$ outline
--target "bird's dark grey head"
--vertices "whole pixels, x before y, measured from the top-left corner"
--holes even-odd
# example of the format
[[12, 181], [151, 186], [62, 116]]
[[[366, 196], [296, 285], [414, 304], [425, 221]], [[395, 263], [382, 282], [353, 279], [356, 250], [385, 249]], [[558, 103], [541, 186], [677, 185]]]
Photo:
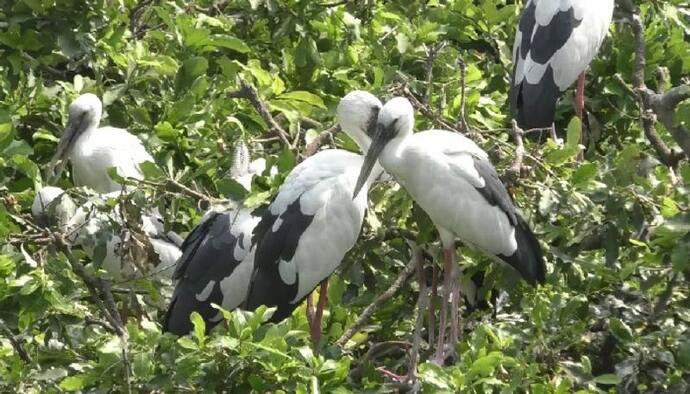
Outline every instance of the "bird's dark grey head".
[[337, 115], [338, 121], [341, 127], [360, 147], [362, 151], [366, 152], [376, 131], [376, 125], [378, 117], [382, 104], [380, 100], [370, 93], [358, 90], [349, 93], [342, 98], [337, 108]]
[[355, 189], [353, 197], [356, 197], [368, 178], [379, 156], [392, 141], [401, 141], [408, 136], [412, 134], [414, 126], [414, 110], [410, 102], [405, 97], [395, 97], [386, 103], [379, 113], [376, 126], [376, 132], [373, 138], [370, 146], [365, 156], [363, 164]]

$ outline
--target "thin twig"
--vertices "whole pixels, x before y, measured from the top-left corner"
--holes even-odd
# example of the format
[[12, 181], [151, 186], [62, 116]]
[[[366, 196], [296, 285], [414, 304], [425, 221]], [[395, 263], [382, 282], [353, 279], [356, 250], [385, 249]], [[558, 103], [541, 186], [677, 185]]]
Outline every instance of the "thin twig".
[[337, 124], [328, 129], [324, 130], [307, 145], [304, 151], [304, 158], [310, 157], [316, 153], [323, 145], [327, 144], [334, 135], [338, 134], [341, 130], [340, 126]]
[[131, 365], [128, 355], [128, 333], [122, 321], [112, 294], [110, 287], [110, 281], [91, 275], [72, 253], [69, 245], [62, 234], [56, 233], [52, 233], [55, 245], [65, 256], [72, 267], [73, 271], [80, 277], [86, 286], [91, 296], [93, 303], [98, 307], [108, 323], [109, 328], [116, 333], [120, 339], [122, 351], [122, 359], [126, 377], [127, 388], [127, 392], [131, 394]]
[[466, 74], [466, 64], [462, 58], [458, 56], [457, 63], [460, 69], [460, 93], [461, 97], [459, 117], [457, 127], [462, 133], [466, 133], [468, 131], [468, 127], [465, 116], [466, 84], [465, 80]]
[[[690, 97], [690, 87], [682, 86], [670, 90], [665, 94], [658, 94], [645, 85], [646, 48], [644, 28], [639, 9], [631, 0], [621, 0], [620, 5], [629, 15], [629, 19], [633, 34], [635, 53], [633, 65], [633, 90], [636, 94], [640, 106], [643, 131], [662, 162], [671, 168], [675, 168], [684, 155], [690, 159], [690, 133], [686, 128], [674, 124], [673, 117], [675, 108], [679, 102]], [[669, 148], [658, 134], [655, 127], [657, 115], [661, 120], [685, 153], [680, 153]]]
[[0, 321], [0, 329], [4, 334], [7, 338], [17, 354], [26, 364], [31, 364], [32, 360], [28, 353], [24, 349], [19, 341], [12, 332], [5, 324], [1, 319]]
[[432, 45], [427, 51], [427, 55], [425, 63], [426, 87], [426, 91], [424, 96], [423, 101], [425, 105], [429, 105], [431, 98], [433, 90], [433, 67], [434, 61], [439, 52], [447, 45], [443, 42]]
[[172, 179], [168, 179], [164, 182], [156, 182], [128, 177], [127, 176], [126, 181], [135, 184], [142, 184], [157, 188], [161, 190], [176, 193], [181, 193], [193, 198], [213, 204], [222, 202], [223, 200], [218, 199], [200, 192], [192, 189]]
[[288, 134], [276, 121], [271, 114], [267, 105], [260, 97], [256, 89], [243, 79], [239, 79], [240, 89], [228, 93], [228, 97], [233, 98], [240, 98], [247, 99], [254, 107], [260, 115], [269, 126], [271, 132], [279, 137], [285, 146], [292, 150], [292, 145], [289, 140]]
[[513, 161], [511, 165], [506, 172], [507, 177], [510, 183], [513, 184], [517, 183], [520, 177], [525, 151], [523, 139], [523, 131], [517, 124], [516, 120], [512, 120], [513, 129], [512, 134], [515, 145], [515, 155]]

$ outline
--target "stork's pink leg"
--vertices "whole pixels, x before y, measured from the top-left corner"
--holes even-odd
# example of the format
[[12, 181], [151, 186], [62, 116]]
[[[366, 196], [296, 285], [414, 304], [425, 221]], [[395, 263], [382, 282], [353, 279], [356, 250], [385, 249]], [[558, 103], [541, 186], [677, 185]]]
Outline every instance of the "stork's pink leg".
[[583, 119], [584, 105], [584, 99], [585, 77], [585, 72], [583, 71], [579, 76], [577, 82], [575, 102], [575, 110], [577, 115], [581, 120]]
[[327, 295], [328, 281], [327, 279], [322, 282], [321, 281], [318, 303], [310, 324], [312, 341], [315, 351], [318, 351], [320, 345], [321, 337], [322, 333], [321, 324], [323, 313], [324, 308], [327, 301]]
[[306, 304], [307, 302], [306, 309], [307, 320], [311, 329], [312, 324], [314, 317], [315, 310], [313, 304], [313, 292], [307, 296]]
[[428, 343], [432, 344], [435, 340], [435, 309], [434, 300], [438, 297], [437, 284], [437, 267], [435, 263], [432, 266], [431, 291], [428, 322], [429, 326], [428, 331]]
[[452, 274], [453, 276], [454, 255], [455, 251], [452, 249], [448, 249], [444, 248], [444, 279], [442, 292], [441, 309], [441, 313], [439, 325], [439, 335], [437, 339], [437, 348], [435, 358], [435, 362], [440, 365], [443, 365], [445, 358], [446, 332], [447, 324], [447, 314], [449, 306], [449, 299], [452, 295], [453, 283]]

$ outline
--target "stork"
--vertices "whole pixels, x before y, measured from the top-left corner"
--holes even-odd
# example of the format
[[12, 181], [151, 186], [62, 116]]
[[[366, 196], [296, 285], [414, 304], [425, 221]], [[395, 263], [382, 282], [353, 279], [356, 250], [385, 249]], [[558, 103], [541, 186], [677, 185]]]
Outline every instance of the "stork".
[[[518, 271], [531, 284], [544, 281], [545, 267], [540, 245], [525, 221], [519, 216], [511, 199], [484, 151], [473, 142], [460, 134], [441, 130], [431, 130], [413, 134], [414, 122], [414, 111], [409, 101], [401, 96], [392, 99], [384, 105], [378, 116], [377, 129], [363, 163], [354, 194], [355, 199], [379, 160], [385, 170], [395, 178], [429, 216], [438, 230], [444, 250], [444, 273], [443, 300], [446, 305], [442, 307], [435, 361], [441, 363], [446, 359], [446, 344], [454, 348], [458, 338], [459, 269], [456, 263], [455, 239], [481, 250], [496, 260], [507, 263]], [[451, 302], [451, 327], [450, 340], [446, 343], [446, 317], [449, 298]]]
[[519, 126], [524, 129], [551, 128], [555, 140], [555, 129], [553, 125], [557, 100], [577, 78], [578, 79], [575, 103], [576, 114], [582, 119], [584, 107], [585, 70], [597, 53], [611, 23], [614, 4], [614, 0], [528, 0], [520, 20], [513, 48], [513, 67], [510, 97], [510, 108]]
[[[321, 320], [326, 298], [327, 278], [337, 269], [345, 255], [355, 243], [359, 235], [367, 205], [366, 192], [354, 200], [352, 196], [359, 172], [363, 162], [363, 156], [340, 149], [328, 149], [319, 152], [303, 161], [292, 170], [254, 231], [253, 241], [255, 245], [254, 266], [245, 307], [252, 309], [264, 304], [276, 308], [271, 320], [275, 322], [286, 318], [321, 283], [320, 299], [316, 309], [309, 319], [312, 338], [315, 347], [319, 347], [321, 334]], [[370, 144], [381, 102], [368, 92], [355, 91], [346, 95], [337, 106], [338, 120], [343, 130], [366, 152]], [[382, 171], [379, 166], [360, 182], [365, 190]]]
[[[183, 253], [177, 263], [173, 278], [176, 283], [174, 292], [163, 322], [163, 331], [172, 333], [179, 336], [189, 333], [192, 329], [190, 314], [195, 311], [201, 315], [208, 332], [223, 320], [223, 314], [211, 305], [216, 304], [227, 310], [235, 309], [245, 301], [253, 266], [253, 253], [250, 253], [252, 232], [260, 218], [250, 209], [237, 202], [230, 201], [226, 204], [219, 204], [211, 207], [181, 245]], [[262, 158], [249, 162], [249, 147], [241, 140], [235, 146], [230, 177], [242, 185], [245, 189], [250, 190], [252, 178], [264, 171], [266, 163]]]
[[146, 272], [142, 272], [136, 267], [123, 267], [121, 252], [122, 240], [120, 234], [115, 232], [115, 227], [122, 224], [120, 216], [116, 214], [120, 210], [115, 207], [108, 213], [101, 211], [106, 202], [100, 197], [92, 198], [78, 207], [65, 191], [57, 187], [47, 186], [37, 192], [32, 205], [32, 214], [37, 221], [44, 225], [55, 224], [67, 237], [70, 242], [82, 247], [90, 257], [92, 261], [96, 260], [97, 251], [101, 246], [106, 251], [99, 265], [116, 281], [145, 277], [150, 277], [158, 280], [169, 281], [171, 274], [170, 270], [181, 254], [179, 247], [175, 244], [174, 234], [164, 234], [160, 225], [151, 222], [158, 222], [159, 218], [152, 216], [144, 216], [140, 224], [159, 260], [158, 264]]
[[93, 94], [87, 93], [80, 96], [70, 104], [68, 122], [65, 130], [58, 144], [56, 152], [49, 165], [49, 173], [56, 178], [61, 174], [67, 161], [71, 161], [74, 184], [80, 186], [88, 186], [100, 193], [118, 192], [122, 190], [123, 186], [111, 179], [107, 172], [109, 168], [115, 167], [119, 176], [142, 179], [143, 175], [140, 168], [140, 164], [147, 161], [154, 162], [153, 158], [146, 150], [139, 138], [124, 129], [111, 127], [99, 127], [102, 111], [102, 102]]

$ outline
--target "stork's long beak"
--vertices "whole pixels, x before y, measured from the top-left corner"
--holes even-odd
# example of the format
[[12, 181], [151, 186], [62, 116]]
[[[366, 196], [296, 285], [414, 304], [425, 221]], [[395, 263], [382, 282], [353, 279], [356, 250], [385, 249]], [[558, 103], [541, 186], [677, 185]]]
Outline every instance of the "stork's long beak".
[[84, 116], [80, 116], [76, 118], [70, 117], [64, 133], [58, 143], [56, 151], [48, 166], [47, 172], [48, 178], [51, 183], [55, 181], [61, 174], [65, 166], [67, 156], [82, 130], [84, 125]]
[[387, 143], [386, 139], [382, 137], [384, 135], [382, 126], [378, 124], [377, 130], [366, 154], [364, 160], [353, 194], [353, 199], [356, 198], [362, 188], [370, 175], [373, 168], [377, 161], [379, 156], [383, 150]]

